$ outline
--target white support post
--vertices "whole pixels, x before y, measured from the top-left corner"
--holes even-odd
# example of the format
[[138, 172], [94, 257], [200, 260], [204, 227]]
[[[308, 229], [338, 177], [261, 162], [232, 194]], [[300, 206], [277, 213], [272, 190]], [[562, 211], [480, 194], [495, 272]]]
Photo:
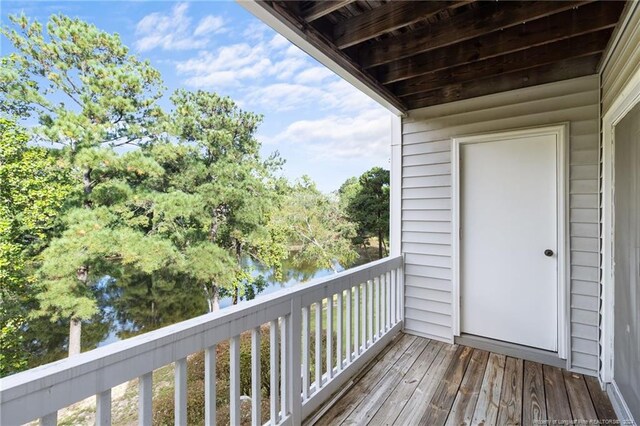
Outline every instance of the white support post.
[[216, 344], [205, 349], [204, 361], [205, 363], [205, 426], [216, 426]]
[[229, 405], [230, 413], [230, 423], [233, 425], [240, 425], [240, 345], [240, 336], [238, 335], [230, 338], [230, 401]]
[[297, 425], [302, 424], [302, 399], [301, 395], [302, 391], [301, 370], [301, 357], [300, 350], [302, 343], [302, 338], [301, 319], [302, 313], [301, 298], [295, 296], [291, 302], [291, 313], [288, 320], [288, 337], [289, 343], [288, 347], [289, 353], [288, 358], [288, 379], [287, 383], [289, 400], [287, 405], [290, 413], [290, 420], [293, 425]]
[[402, 197], [402, 118], [397, 116], [393, 116], [391, 126], [391, 159], [390, 182], [390, 245], [390, 256], [396, 256], [400, 255], [402, 251], [401, 244]]
[[138, 421], [139, 426], [152, 426], [152, 417], [153, 413], [152, 408], [152, 396], [153, 392], [152, 385], [152, 372], [148, 372], [139, 378], [139, 382]]
[[57, 424], [57, 412], [55, 412], [40, 418], [39, 423], [40, 426], [56, 426]]
[[337, 338], [336, 347], [337, 373], [341, 372], [343, 368], [343, 327], [343, 293], [341, 290], [337, 295], [336, 316], [337, 320], [336, 327], [336, 334]]
[[321, 343], [322, 335], [322, 301], [315, 303], [315, 392], [317, 393], [322, 387], [322, 368], [321, 364], [322, 360], [322, 341]]
[[176, 426], [186, 426], [187, 422], [187, 361], [185, 357], [176, 361], [174, 367], [174, 422]]
[[307, 400], [309, 398], [310, 380], [310, 306], [305, 306], [302, 310], [302, 394], [303, 400]]
[[255, 327], [251, 333], [251, 350], [252, 376], [251, 413], [251, 418], [252, 426], [262, 426], [261, 413], [261, 335], [261, 331], [260, 327]]
[[333, 331], [333, 296], [329, 296], [326, 300], [327, 300], [326, 317], [327, 318], [326, 325], [326, 365], [327, 379], [330, 380], [333, 376], [333, 364], [332, 360], [333, 350], [333, 337], [332, 339]]
[[111, 426], [111, 389], [109, 389], [96, 395], [96, 426]]
[[277, 424], [279, 421], [278, 413], [279, 413], [278, 401], [279, 391], [279, 381], [280, 377], [279, 372], [279, 357], [278, 353], [279, 349], [278, 340], [278, 321], [273, 319], [270, 323], [270, 394], [270, 420], [273, 425]]

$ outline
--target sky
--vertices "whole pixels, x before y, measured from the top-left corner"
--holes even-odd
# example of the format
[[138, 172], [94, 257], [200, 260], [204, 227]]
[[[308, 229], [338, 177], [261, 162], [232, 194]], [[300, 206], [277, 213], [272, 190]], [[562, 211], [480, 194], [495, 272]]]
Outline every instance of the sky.
[[[389, 112], [264, 24], [234, 1], [205, 1], [183, 2], [157, 1], [13, 1], [1, 0], [0, 13], [3, 25], [7, 25], [9, 14], [23, 13], [44, 23], [51, 14], [60, 13], [85, 20], [108, 32], [117, 32], [134, 54], [149, 60], [161, 72], [167, 91], [165, 98], [174, 90], [180, 88], [192, 90], [203, 89], [231, 97], [244, 109], [265, 115], [257, 135], [265, 156], [277, 150], [286, 161], [283, 174], [293, 180], [307, 173], [324, 192], [335, 191], [349, 177], [359, 175], [373, 166], [389, 167], [391, 130], [391, 116]], [[12, 51], [8, 42], [3, 36], [0, 46], [2, 56]], [[168, 101], [164, 98], [163, 105], [169, 107]]]

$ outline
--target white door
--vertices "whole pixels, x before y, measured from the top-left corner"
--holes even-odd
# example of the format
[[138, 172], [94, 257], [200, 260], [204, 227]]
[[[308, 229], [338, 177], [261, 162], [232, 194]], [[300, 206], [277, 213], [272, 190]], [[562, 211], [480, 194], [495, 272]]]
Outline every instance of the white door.
[[557, 139], [556, 135], [544, 135], [462, 144], [460, 148], [460, 328], [461, 332], [557, 352], [558, 243], [557, 234]]

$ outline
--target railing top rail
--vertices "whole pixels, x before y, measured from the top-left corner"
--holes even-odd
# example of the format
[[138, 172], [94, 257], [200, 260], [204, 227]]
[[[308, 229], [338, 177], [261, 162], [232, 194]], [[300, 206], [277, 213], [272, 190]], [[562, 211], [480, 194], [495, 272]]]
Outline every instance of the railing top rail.
[[[93, 378], [98, 382], [87, 387], [82, 392], [88, 396], [105, 390], [172, 362], [181, 357], [174, 349], [177, 343], [186, 354], [197, 352], [219, 341], [210, 331], [225, 328], [226, 333], [235, 330], [239, 333], [248, 329], [249, 318], [254, 321], [259, 320], [265, 322], [289, 312], [291, 299], [313, 293], [325, 288], [327, 297], [332, 295], [330, 289], [346, 284], [356, 285], [402, 265], [402, 256], [383, 258], [337, 274], [313, 280], [303, 285], [281, 290], [260, 298], [204, 315], [83, 353], [79, 355], [0, 379], [0, 402], [3, 406], [13, 400], [30, 394], [52, 390], [54, 387], [102, 371], [100, 375]], [[164, 346], [170, 348], [161, 355], [156, 354], [152, 357], [144, 357], [151, 352], [161, 351]], [[132, 361], [126, 368], [121, 368], [126, 361]], [[81, 392], [77, 389], [71, 393]]]

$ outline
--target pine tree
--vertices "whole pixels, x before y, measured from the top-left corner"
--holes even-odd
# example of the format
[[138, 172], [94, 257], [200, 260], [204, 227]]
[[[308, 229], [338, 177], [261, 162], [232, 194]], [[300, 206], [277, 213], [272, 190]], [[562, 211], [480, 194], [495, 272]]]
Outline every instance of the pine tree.
[[[252, 278], [245, 265], [244, 258], [250, 256], [267, 266], [278, 267], [287, 255], [286, 248], [274, 240], [265, 227], [277, 204], [279, 180], [273, 175], [282, 163], [276, 154], [264, 160], [260, 156], [260, 142], [254, 137], [262, 117], [242, 110], [229, 98], [203, 91], [191, 92], [179, 90], [171, 97], [174, 107], [165, 127], [173, 142], [154, 146], [154, 158], [168, 171], [163, 182], [168, 199], [156, 204], [161, 229], [165, 236], [171, 239], [185, 256], [184, 273], [200, 283], [206, 295], [211, 311], [219, 309], [220, 295], [230, 295], [237, 304], [243, 288]], [[175, 149], [176, 139], [181, 144]]]
[[135, 208], [136, 196], [129, 183], [138, 176], [163, 173], [159, 167], [136, 151], [121, 155], [116, 151], [117, 147], [142, 145], [147, 141], [161, 112], [156, 103], [162, 93], [160, 76], [157, 70], [129, 53], [117, 34], [109, 34], [83, 21], [60, 15], [52, 15], [44, 32], [41, 24], [22, 15], [10, 17], [14, 28], [4, 27], [2, 31], [16, 49], [0, 62], [0, 91], [3, 110], [17, 112], [24, 116], [36, 118], [39, 125], [33, 128], [33, 140], [57, 146], [71, 168], [80, 193], [65, 219], [68, 229], [43, 252], [44, 263], [40, 274], [46, 290], [39, 295], [41, 314], [70, 318], [69, 355], [80, 352], [81, 321], [90, 317], [96, 308], [89, 288], [105, 275], [112, 272], [115, 264], [136, 265], [143, 270], [150, 271], [166, 262], [166, 258], [152, 260], [150, 254], [172, 257], [171, 248], [159, 240], [149, 239], [126, 222], [126, 210]]

